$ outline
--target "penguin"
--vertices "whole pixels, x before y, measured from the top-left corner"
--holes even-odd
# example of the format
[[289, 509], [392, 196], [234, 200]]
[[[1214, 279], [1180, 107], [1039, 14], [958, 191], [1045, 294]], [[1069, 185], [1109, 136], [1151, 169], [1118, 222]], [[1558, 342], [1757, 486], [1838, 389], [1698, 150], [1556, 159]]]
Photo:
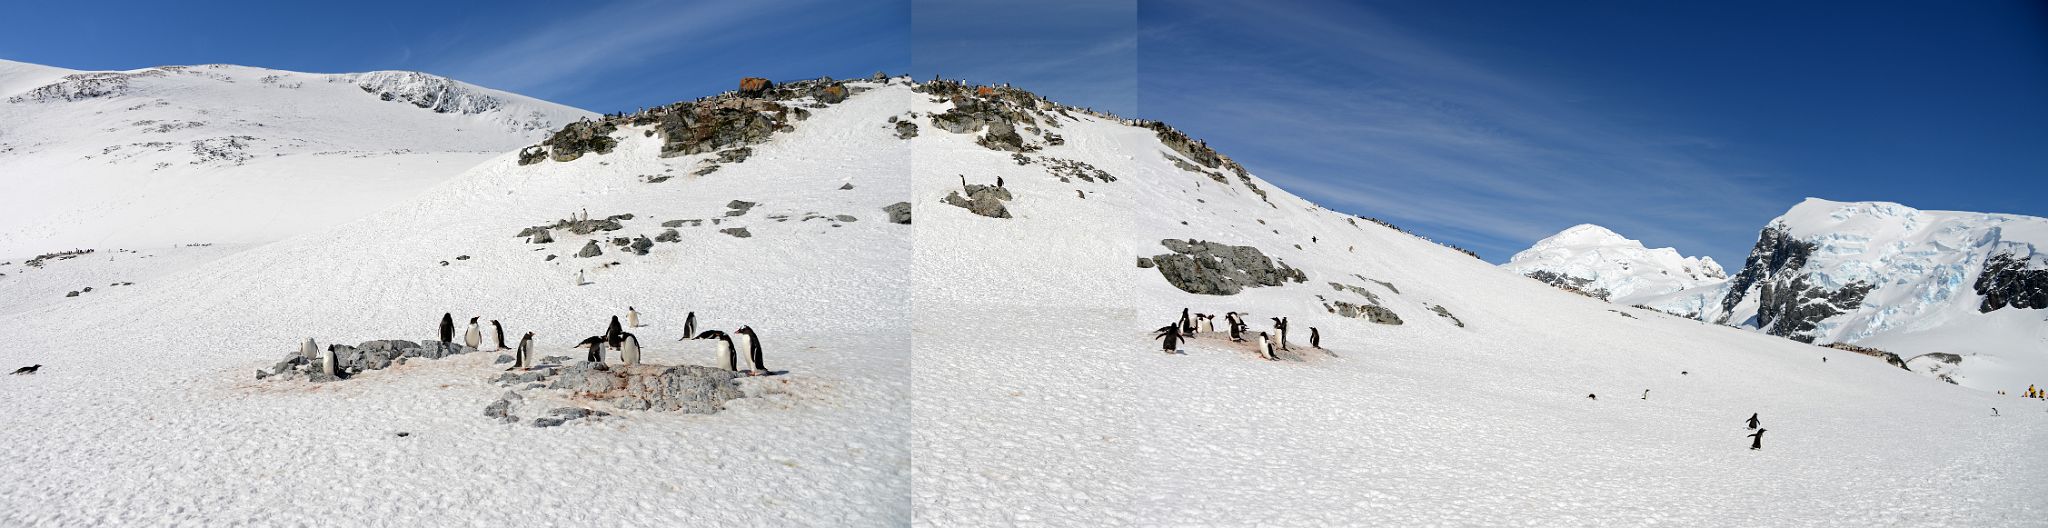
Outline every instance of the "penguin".
[[1588, 395], [1588, 399], [1593, 400], [1597, 400], [1597, 398], [1596, 394], [1589, 393]]
[[482, 342], [482, 335], [479, 326], [479, 317], [472, 317], [465, 335], [465, 345], [472, 349], [478, 349]]
[[587, 348], [586, 361], [598, 363], [602, 363], [604, 346], [607, 341], [606, 337], [602, 336], [591, 336], [579, 342], [574, 348]]
[[310, 337], [301, 344], [300, 355], [310, 360], [317, 356], [319, 348], [316, 344], [313, 338]]
[[505, 344], [504, 333], [501, 325], [498, 320], [491, 320], [491, 325], [493, 328], [495, 339], [496, 350], [505, 350], [508, 348]]
[[42, 365], [40, 364], [30, 366], [22, 367], [12, 372], [12, 375], [32, 375], [36, 373]]
[[1278, 360], [1274, 351], [1272, 343], [1269, 339], [1267, 332], [1260, 332], [1258, 336], [1257, 344], [1259, 352], [1264, 359], [1271, 360]]
[[962, 185], [963, 189], [962, 191], [963, 193], [967, 192], [968, 186], [963, 174], [959, 175]]
[[514, 354], [515, 358], [515, 363], [514, 368], [530, 368], [534, 367], [536, 363], [532, 346], [533, 332], [526, 332], [518, 344]]
[[998, 176], [996, 178], [996, 187], [1000, 188], [1004, 188], [1004, 181], [1002, 177]]
[[1231, 342], [1243, 342], [1246, 340], [1242, 337], [1245, 327], [1241, 319], [1236, 312], [1231, 312], [1227, 314], [1227, 322], [1229, 329]]
[[1197, 331], [1200, 333], [1213, 333], [1213, 315], [1203, 314], [1197, 314]]
[[1755, 430], [1759, 428], [1760, 422], [1759, 417], [1757, 413], [1753, 413], [1746, 422], [1748, 430]]
[[684, 324], [683, 335], [684, 337], [680, 340], [690, 340], [696, 338], [696, 320], [694, 311], [690, 311], [687, 316]]
[[1321, 349], [1319, 331], [1316, 327], [1311, 327], [1310, 343], [1313, 349]]
[[445, 313], [439, 328], [440, 332], [439, 334], [441, 342], [446, 343], [452, 343], [454, 328], [454, 323], [452, 317], [452, 313]]
[[1181, 331], [1179, 333], [1184, 336], [1192, 333], [1194, 329], [1189, 313], [1189, 308], [1184, 308], [1182, 313], [1178, 322]]
[[737, 359], [731, 338], [726, 333], [716, 330], [708, 330], [694, 337], [697, 339], [717, 339], [719, 352], [723, 359], [723, 367], [727, 370], [737, 372]]
[[1761, 437], [1768, 429], [1758, 429], [1755, 433], [1746, 436], [1753, 438], [1753, 443], [1750, 449], [1753, 450], [1761, 450]]
[[636, 336], [626, 332], [620, 355], [622, 363], [626, 365], [636, 365], [640, 364], [641, 356], [641, 349]]
[[605, 340], [608, 346], [613, 349], [617, 349], [621, 345], [623, 330], [619, 319], [615, 314], [611, 319], [610, 323], [604, 335]]
[[763, 350], [758, 336], [750, 326], [743, 326], [735, 331], [746, 339], [745, 347], [748, 352], [749, 361], [752, 369], [762, 375], [766, 375], [770, 372], [764, 367]]
[[583, 270], [578, 270], [575, 280], [574, 285], [579, 286], [585, 285], [586, 283]]
[[1282, 350], [1289, 350], [1287, 336], [1287, 319], [1284, 317], [1271, 318], [1274, 322], [1274, 327], [1277, 332], [1278, 348]]
[[627, 321], [627, 328], [638, 328], [642, 326], [639, 322], [637, 311], [631, 306], [629, 306]]
[[330, 377], [338, 377], [337, 370], [337, 359], [333, 349], [330, 347], [320, 353], [321, 372]]
[[1651, 391], [1648, 389], [1646, 389], [1643, 394], [1641, 398], [1641, 399], [1646, 400], [1647, 400], [1647, 394]]
[[1168, 354], [1174, 354], [1180, 352], [1180, 342], [1185, 336], [1180, 332], [1181, 328], [1178, 323], [1166, 325], [1154, 331], [1155, 339], [1162, 339], [1162, 351]]

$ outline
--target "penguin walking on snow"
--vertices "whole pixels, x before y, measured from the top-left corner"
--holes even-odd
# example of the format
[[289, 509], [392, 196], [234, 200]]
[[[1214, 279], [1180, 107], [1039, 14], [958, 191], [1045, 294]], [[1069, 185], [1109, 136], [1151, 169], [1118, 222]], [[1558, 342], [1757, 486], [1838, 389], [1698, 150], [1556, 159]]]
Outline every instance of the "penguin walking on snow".
[[1181, 353], [1180, 344], [1185, 337], [1181, 332], [1181, 327], [1177, 324], [1169, 324], [1154, 331], [1155, 339], [1162, 339], [1162, 351], [1168, 354], [1177, 354]]
[[683, 329], [683, 338], [680, 340], [690, 340], [696, 338], [696, 319], [694, 311], [690, 311], [686, 317]]
[[1311, 327], [1310, 343], [1313, 349], [1321, 349], [1320, 344], [1320, 339], [1319, 330], [1315, 327]]
[[719, 352], [723, 359], [723, 368], [730, 371], [738, 372], [737, 358], [731, 337], [722, 331], [714, 330], [708, 330], [696, 336], [696, 339], [717, 339]]
[[520, 340], [514, 353], [515, 361], [514, 368], [533, 368], [536, 364], [532, 344], [533, 332], [527, 332]]
[[639, 365], [641, 358], [641, 349], [636, 336], [630, 333], [625, 333], [620, 355], [622, 363], [629, 366], [634, 365]]
[[502, 351], [507, 349], [505, 342], [503, 329], [498, 320], [491, 320], [491, 324], [494, 333], [495, 339], [496, 350]]
[[767, 375], [770, 371], [765, 368], [762, 347], [758, 335], [750, 326], [743, 326], [735, 332], [744, 338], [751, 368], [760, 375]]
[[1753, 413], [1746, 422], [1748, 430], [1758, 430], [1760, 423], [1758, 413]]
[[1274, 350], [1273, 345], [1266, 332], [1260, 332], [1258, 336], [1257, 344], [1259, 352], [1264, 359], [1277, 361], [1277, 356]]
[[615, 314], [611, 319], [610, 323], [604, 335], [605, 340], [608, 346], [613, 349], [618, 349], [622, 343], [622, 338], [623, 330], [619, 319]]
[[1233, 342], [1244, 342], [1245, 340], [1242, 336], [1245, 330], [1245, 326], [1242, 321], [1241, 317], [1235, 312], [1229, 312], [1226, 316], [1226, 323], [1229, 327], [1230, 339]]
[[1753, 438], [1753, 442], [1750, 450], [1761, 450], [1761, 437], [1768, 429], [1757, 429], [1755, 433], [1746, 436]]
[[479, 348], [482, 342], [482, 337], [479, 325], [479, 317], [472, 317], [466, 332], [464, 344], [473, 349]]
[[439, 336], [442, 343], [453, 343], [454, 327], [452, 313], [444, 313], [444, 317], [441, 321], [439, 329]]
[[632, 328], [638, 328], [642, 326], [639, 322], [639, 315], [633, 307], [629, 306], [627, 317], [627, 327]]
[[30, 366], [22, 367], [12, 372], [12, 375], [33, 375], [39, 370], [42, 365], [40, 364]]
[[1274, 322], [1274, 328], [1276, 329], [1278, 341], [1278, 348], [1282, 350], [1289, 350], [1287, 335], [1288, 322], [1286, 317], [1279, 317], [1275, 318], [1271, 318]]

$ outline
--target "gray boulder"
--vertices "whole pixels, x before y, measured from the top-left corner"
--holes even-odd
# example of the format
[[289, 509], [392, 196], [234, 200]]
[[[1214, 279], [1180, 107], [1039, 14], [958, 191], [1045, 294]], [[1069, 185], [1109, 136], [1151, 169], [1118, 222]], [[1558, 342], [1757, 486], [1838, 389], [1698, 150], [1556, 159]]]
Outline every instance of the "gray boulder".
[[739, 238], [748, 238], [752, 236], [749, 230], [744, 227], [736, 227], [718, 230], [722, 233], [730, 235]]
[[1153, 256], [1152, 260], [1167, 281], [1182, 290], [1191, 293], [1213, 295], [1233, 295], [1248, 287], [1280, 286], [1288, 281], [1305, 282], [1307, 276], [1300, 270], [1277, 264], [1254, 246], [1232, 246], [1208, 241], [1167, 239], [1161, 243], [1174, 253]]
[[589, 240], [586, 245], [575, 254], [576, 257], [583, 258], [595, 257], [603, 254], [601, 247], [596, 240]]
[[910, 202], [899, 202], [882, 208], [889, 216], [889, 222], [897, 224], [902, 224], [907, 225], [912, 223], [912, 208]]

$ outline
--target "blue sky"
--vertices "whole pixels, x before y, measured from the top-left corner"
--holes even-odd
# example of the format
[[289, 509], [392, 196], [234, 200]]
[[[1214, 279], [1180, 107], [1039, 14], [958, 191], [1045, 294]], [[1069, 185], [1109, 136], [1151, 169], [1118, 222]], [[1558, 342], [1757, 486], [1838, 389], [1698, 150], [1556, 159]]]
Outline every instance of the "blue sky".
[[190, 1], [23, 2], [7, 7], [10, 20], [34, 20], [34, 24], [12, 24], [0, 37], [0, 58], [77, 69], [129, 69], [170, 64], [227, 63], [310, 72], [343, 72], [393, 69], [425, 71], [601, 112], [664, 104], [733, 88], [742, 75], [781, 79], [867, 76], [878, 70], [903, 73], [910, 66], [908, 3], [898, 1], [756, 0], [741, 2], [621, 1], [448, 1], [351, 0], [347, 2], [239, 1]]
[[1599, 223], [1631, 237], [1739, 266], [1762, 225], [1805, 197], [1894, 201], [1921, 208], [2048, 215], [2048, 3], [2014, 1], [1930, 2], [1484, 2], [1453, 0], [1405, 2], [1306, 2], [1208, 0], [1140, 3], [1139, 113], [1180, 126], [1287, 189], [1332, 208], [1381, 218], [1501, 261], [1536, 240], [1577, 223]]
[[9, 6], [10, 31], [0, 35], [0, 57], [84, 70], [221, 62], [304, 71], [422, 70], [603, 112], [665, 103], [732, 88], [738, 77], [863, 76], [878, 70], [1016, 84], [1064, 102], [1169, 122], [1213, 145], [1284, 188], [1336, 209], [1387, 220], [1500, 261], [1534, 241], [1576, 223], [1600, 223], [1637, 239], [1738, 265], [1762, 224], [1805, 197], [1895, 201], [1922, 208], [2048, 215], [2048, 6], [2037, 1], [1779, 3], [1595, 1], [1579, 2], [1181, 0], [1136, 2], [971, 0], [680, 2], [411, 2], [368, 0], [326, 3], [268, 1], [28, 3]]

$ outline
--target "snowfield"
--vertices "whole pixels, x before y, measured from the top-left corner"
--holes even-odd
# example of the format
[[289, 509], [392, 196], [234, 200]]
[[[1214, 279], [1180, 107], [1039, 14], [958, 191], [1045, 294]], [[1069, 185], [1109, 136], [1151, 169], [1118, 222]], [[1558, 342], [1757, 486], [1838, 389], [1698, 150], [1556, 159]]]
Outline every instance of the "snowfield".
[[[720, 152], [666, 158], [648, 126], [620, 126], [615, 151], [519, 166], [519, 143], [413, 193], [277, 240], [214, 246], [90, 244], [97, 251], [27, 269], [21, 258], [0, 267], [0, 365], [44, 365], [37, 375], [0, 377], [0, 525], [535, 526], [2041, 526], [2048, 510], [2048, 404], [1942, 382], [1873, 358], [1569, 294], [1414, 235], [1314, 205], [1237, 167], [1196, 141], [1001, 88], [984, 95], [900, 78], [848, 82], [845, 101], [794, 100], [812, 114], [704, 175]], [[562, 355], [631, 306], [647, 326], [634, 329], [652, 364], [718, 365], [711, 341], [680, 341], [684, 316], [695, 311], [700, 329], [757, 328], [774, 376], [739, 379], [744, 396], [707, 415], [628, 410], [554, 390], [498, 386], [498, 351], [423, 359], [329, 383], [256, 376], [312, 337], [322, 346], [385, 339], [431, 340], [442, 313], [503, 321], [508, 339], [532, 330], [541, 355]], [[1209, 332], [1168, 355], [1151, 335], [1182, 312], [1244, 312], [1255, 334], [1288, 317], [1290, 349], [1276, 362]], [[518, 234], [584, 213], [621, 227], [582, 235], [558, 227], [544, 244]], [[564, 405], [612, 415], [539, 428], [531, 420]], [[484, 408], [514, 388], [523, 391], [510, 425], [486, 418]], [[1031, 116], [1014, 127], [1020, 152], [988, 115]], [[1742, 422], [1755, 412], [1768, 432], [1755, 452]], [[908, 201], [915, 224], [892, 223], [885, 207]], [[5, 235], [25, 237], [43, 228], [7, 216]], [[615, 239], [665, 238], [638, 256]], [[223, 241], [232, 224], [190, 230]], [[66, 298], [77, 287], [133, 281]], [[489, 106], [457, 97], [447, 109]], [[594, 240], [602, 255], [574, 256]]]

